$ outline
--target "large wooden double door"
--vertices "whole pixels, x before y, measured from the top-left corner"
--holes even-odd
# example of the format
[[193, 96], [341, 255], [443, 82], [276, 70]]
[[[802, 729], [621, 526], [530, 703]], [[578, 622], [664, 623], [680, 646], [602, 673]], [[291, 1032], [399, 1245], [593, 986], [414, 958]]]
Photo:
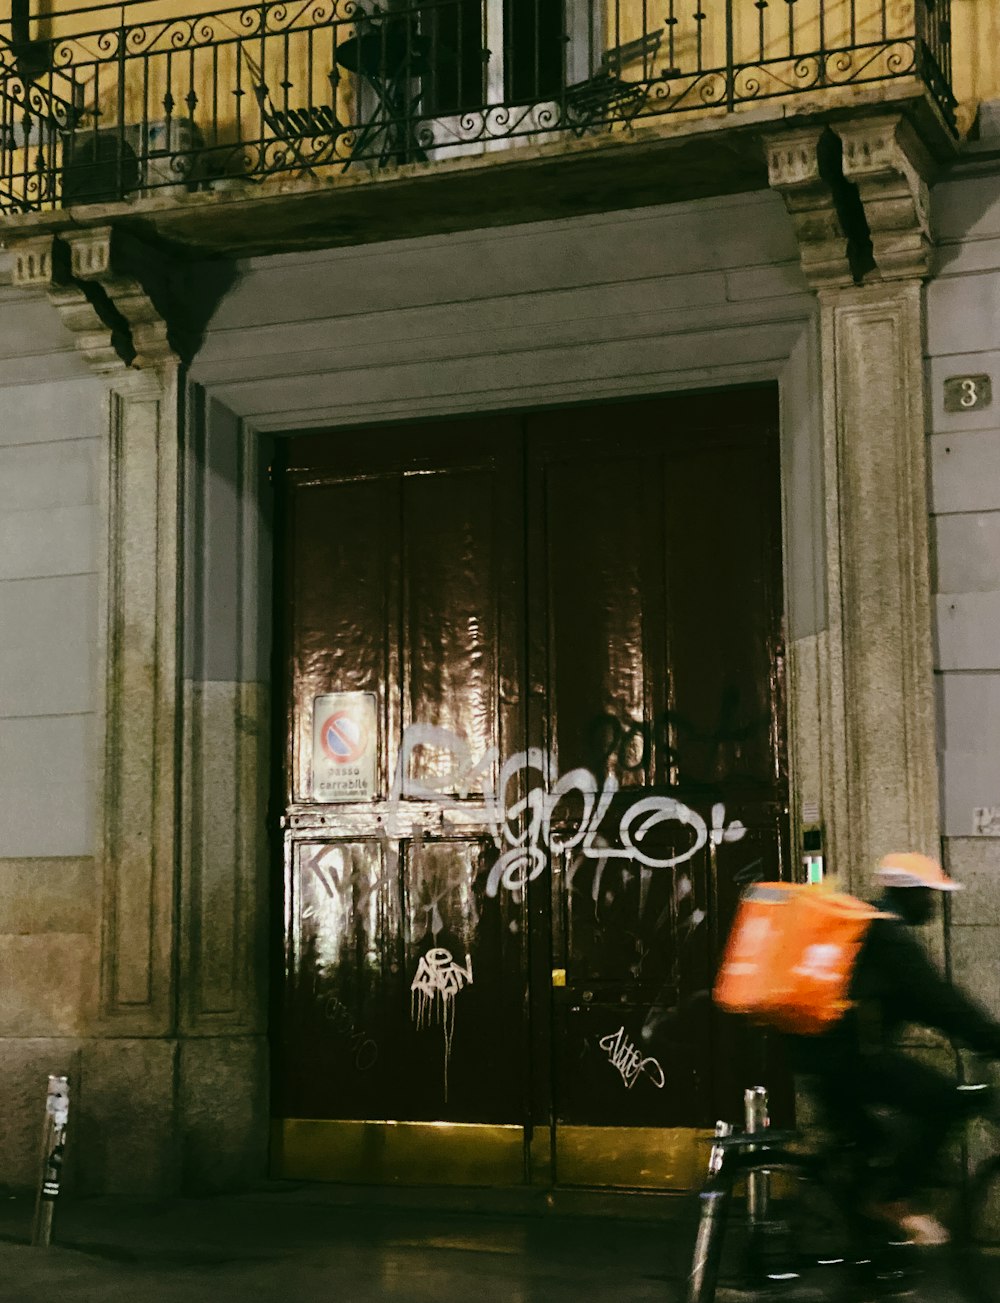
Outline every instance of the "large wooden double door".
[[278, 1171], [342, 1179], [690, 1183], [692, 1132], [739, 1111], [742, 1086], [775, 1077], [767, 1046], [713, 1011], [708, 992], [738, 892], [749, 881], [787, 876], [787, 782], [784, 729], [781, 558], [776, 395], [770, 388], [288, 438], [279, 468], [283, 851], [282, 969], [276, 1003], [274, 1092]]

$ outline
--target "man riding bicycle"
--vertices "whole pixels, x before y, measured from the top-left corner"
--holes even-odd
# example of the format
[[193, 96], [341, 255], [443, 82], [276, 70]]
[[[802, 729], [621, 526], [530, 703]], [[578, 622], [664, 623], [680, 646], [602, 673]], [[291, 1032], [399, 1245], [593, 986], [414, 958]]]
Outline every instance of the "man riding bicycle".
[[949, 1135], [964, 1115], [962, 1097], [949, 1077], [898, 1049], [895, 1042], [904, 1024], [933, 1028], [986, 1057], [1000, 1058], [1000, 1026], [980, 1005], [941, 977], [913, 930], [933, 918], [938, 893], [961, 889], [933, 859], [916, 853], [885, 856], [875, 875], [884, 892], [876, 903], [883, 916], [872, 920], [859, 949], [850, 986], [851, 1008], [826, 1033], [788, 1037], [793, 1069], [805, 1075], [832, 1131], [865, 1159], [885, 1150], [885, 1130], [879, 1111], [890, 1110], [902, 1124], [902, 1134], [894, 1139], [889, 1165], [878, 1173], [869, 1166], [867, 1175], [872, 1201], [867, 1211], [922, 1244], [943, 1244], [949, 1236], [937, 1218], [916, 1208], [913, 1196], [927, 1185]]

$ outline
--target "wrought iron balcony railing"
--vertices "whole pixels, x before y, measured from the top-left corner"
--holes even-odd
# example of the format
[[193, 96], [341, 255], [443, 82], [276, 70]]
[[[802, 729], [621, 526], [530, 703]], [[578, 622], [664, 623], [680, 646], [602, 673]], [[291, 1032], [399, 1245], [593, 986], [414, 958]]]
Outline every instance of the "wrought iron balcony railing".
[[540, 143], [635, 127], [667, 115], [727, 113], [780, 96], [828, 94], [839, 88], [916, 76], [926, 85], [946, 118], [951, 119], [949, 0], [451, 0], [379, 4], [371, 0], [269, 0], [196, 14], [185, 13], [185, 0], [136, 0], [113, 7], [102, 4], [32, 17], [14, 0], [13, 18], [0, 26], [0, 214], [260, 183], [270, 178], [374, 169], [501, 149], [520, 139]]

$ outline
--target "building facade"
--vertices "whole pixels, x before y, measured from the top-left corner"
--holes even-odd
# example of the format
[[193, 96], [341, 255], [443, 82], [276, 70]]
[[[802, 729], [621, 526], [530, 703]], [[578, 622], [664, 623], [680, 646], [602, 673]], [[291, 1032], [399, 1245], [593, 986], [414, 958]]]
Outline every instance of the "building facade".
[[292, 28], [276, 5], [192, 17], [176, 4], [34, 19], [15, 8], [4, 44], [0, 322], [0, 769], [0, 1087], [5, 1103], [0, 1182], [32, 1182], [45, 1075], [65, 1071], [75, 1092], [69, 1176], [84, 1191], [223, 1189], [271, 1174], [352, 1180], [689, 1187], [698, 1177], [697, 1137], [762, 1074], [786, 1111], [790, 1087], [769, 1045], [719, 1021], [706, 996], [738, 890], [752, 879], [801, 876], [809, 853], [862, 894], [876, 858], [899, 846], [940, 854], [965, 886], [935, 944], [949, 969], [1000, 1013], [997, 967], [1000, 449], [993, 395], [1000, 338], [1000, 78], [984, 63], [995, 18], [953, 0], [953, 34], [917, 7], [813, 5], [781, 36], [762, 7], [731, 4], [719, 29], [672, 6], [662, 29], [624, 0], [613, 6], [320, 7]]

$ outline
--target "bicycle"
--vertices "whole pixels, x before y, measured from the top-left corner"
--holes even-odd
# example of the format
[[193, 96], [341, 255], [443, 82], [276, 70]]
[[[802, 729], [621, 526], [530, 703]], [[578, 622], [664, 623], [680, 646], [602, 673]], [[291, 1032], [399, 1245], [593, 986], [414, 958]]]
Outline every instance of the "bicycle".
[[[810, 1149], [801, 1132], [760, 1129], [727, 1135], [732, 1129], [719, 1123], [706, 1182], [699, 1196], [699, 1220], [685, 1294], [686, 1303], [715, 1303], [767, 1293], [814, 1297], [817, 1285], [823, 1297], [860, 1301], [929, 1289], [926, 1298], [943, 1303], [1000, 1303], [1000, 1258], [995, 1257], [1000, 1236], [1000, 1155], [994, 1142], [988, 1156], [960, 1186], [945, 1215], [954, 1237], [945, 1251], [917, 1248], [863, 1213], [866, 1163], [835, 1147]], [[982, 1118], [1000, 1136], [1000, 1101], [992, 1086], [962, 1083], [957, 1088], [966, 1094], [966, 1116]], [[963, 1170], [967, 1170], [967, 1153], [963, 1144]], [[742, 1186], [745, 1196], [741, 1204], [737, 1197]]]

